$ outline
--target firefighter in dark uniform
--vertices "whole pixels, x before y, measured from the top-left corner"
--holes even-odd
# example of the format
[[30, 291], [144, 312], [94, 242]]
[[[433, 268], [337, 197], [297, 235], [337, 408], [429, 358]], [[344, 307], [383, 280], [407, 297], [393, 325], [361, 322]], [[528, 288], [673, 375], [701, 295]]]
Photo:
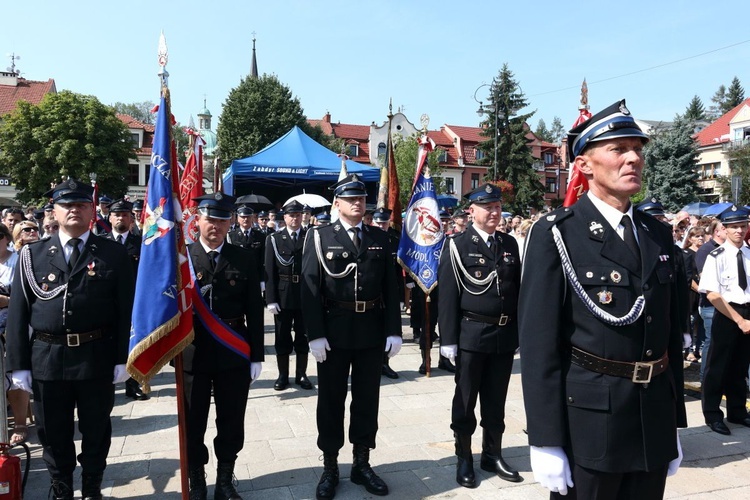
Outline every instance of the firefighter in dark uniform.
[[[266, 241], [265, 267], [267, 276], [266, 287], [266, 300], [268, 310], [274, 315], [275, 333], [275, 346], [279, 375], [274, 385], [274, 390], [285, 390], [289, 385], [289, 360], [292, 350], [296, 355], [295, 384], [309, 391], [313, 386], [306, 374], [309, 350], [300, 301], [301, 284], [300, 279], [302, 264], [302, 252], [306, 230], [301, 227], [303, 205], [295, 200], [283, 207], [285, 228], [270, 234]], [[292, 325], [294, 329], [294, 338], [292, 338]]]
[[131, 233], [136, 236], [141, 237], [142, 235], [142, 225], [141, 218], [144, 204], [143, 200], [137, 200], [133, 202], [133, 224], [131, 228]]
[[76, 464], [74, 425], [74, 407], [77, 413], [82, 442], [82, 450], [78, 458], [82, 468], [82, 493], [84, 498], [100, 499], [102, 478], [111, 441], [110, 415], [114, 401], [114, 383], [124, 382], [129, 377], [125, 368], [128, 352], [128, 345], [134, 289], [133, 271], [124, 247], [90, 233], [89, 224], [94, 214], [93, 187], [70, 178], [44, 195], [53, 198], [55, 216], [60, 225], [59, 232], [44, 240], [24, 246], [12, 285], [14, 292], [10, 301], [7, 328], [7, 361], [15, 386], [33, 393], [36, 423], [45, 461], [52, 480], [52, 493], [55, 499], [73, 499], [73, 474]]
[[710, 252], [704, 265], [699, 285], [699, 292], [707, 294], [707, 298], [716, 309], [712, 326], [712, 338], [709, 350], [704, 360], [706, 365], [701, 394], [703, 414], [706, 423], [713, 431], [723, 435], [732, 434], [729, 428], [724, 422], [724, 415], [720, 407], [723, 395], [726, 396], [727, 421], [750, 428], [750, 417], [747, 410], [746, 401], [748, 365], [750, 361], [750, 291], [748, 287], [748, 271], [750, 267], [750, 250], [743, 240], [747, 232], [749, 212], [745, 209], [733, 206], [720, 214], [720, 221], [726, 227], [727, 239], [723, 244]]
[[[397, 253], [400, 239], [398, 233], [394, 228], [390, 227], [390, 219], [392, 211], [384, 207], [380, 207], [375, 210], [373, 214], [373, 223], [378, 227], [387, 233], [391, 248], [393, 263], [394, 267], [398, 292], [399, 302], [403, 302], [404, 292], [404, 280], [401, 266], [397, 262]], [[383, 358], [382, 375], [392, 379], [399, 379], [398, 373], [390, 367], [388, 353], [384, 351]]]
[[99, 198], [99, 207], [96, 213], [96, 218], [93, 229], [94, 233], [100, 236], [102, 236], [111, 231], [111, 224], [109, 220], [109, 206], [112, 202], [112, 199], [105, 195], [104, 195]]
[[[104, 238], [115, 241], [124, 245], [133, 267], [134, 275], [137, 277], [138, 266], [140, 257], [142, 238], [131, 233], [131, 228], [133, 221], [133, 213], [132, 215], [133, 204], [127, 200], [119, 199], [109, 204], [109, 221], [112, 228], [111, 232], [107, 233]], [[125, 383], [125, 396], [137, 400], [146, 400], [150, 397], [143, 392], [138, 383], [131, 377]]]
[[446, 239], [441, 254], [438, 275], [440, 286], [438, 319], [441, 338], [441, 354], [456, 364], [456, 387], [452, 405], [452, 419], [451, 428], [454, 432], [457, 461], [456, 481], [463, 486], [471, 488], [476, 487], [470, 438], [476, 429], [475, 405], [479, 396], [480, 402], [481, 425], [483, 429], [481, 469], [495, 473], [501, 478], [513, 482], [521, 481], [519, 474], [504, 461], [501, 454], [506, 399], [515, 351], [518, 347], [517, 316], [518, 292], [520, 284], [520, 261], [516, 239], [502, 233], [495, 233], [501, 214], [501, 190], [496, 185], [484, 184], [465, 195], [475, 222], [464, 232]]
[[302, 307], [312, 354], [318, 363], [319, 394], [317, 408], [318, 446], [323, 452], [324, 470], [316, 490], [316, 499], [333, 499], [339, 476], [337, 458], [339, 449], [344, 445], [344, 416], [348, 377], [351, 371], [352, 398], [349, 440], [353, 445], [353, 461], [351, 479], [355, 484], [363, 484], [370, 494], [385, 495], [389, 489], [369, 465], [369, 450], [375, 448], [383, 350], [389, 351], [392, 356], [398, 353], [402, 341], [398, 298], [390, 246], [387, 234], [378, 228], [362, 224], [366, 193], [364, 183], [353, 173], [332, 186], [335, 193], [334, 207], [339, 210], [339, 219], [333, 224], [308, 230], [303, 253]]
[[214, 499], [241, 499], [233, 485], [233, 471], [238, 452], [242, 449], [244, 437], [244, 419], [250, 383], [259, 377], [264, 359], [263, 338], [263, 306], [257, 267], [252, 253], [235, 245], [224, 244], [236, 198], [220, 193], [214, 193], [198, 197], [198, 215], [199, 241], [188, 246], [188, 251], [197, 282], [207, 305], [229, 328], [244, 338], [250, 346], [250, 361], [232, 351], [217, 339], [218, 331], [209, 331], [197, 317], [194, 321], [195, 337], [185, 356], [187, 415], [187, 449], [191, 498], [206, 498], [207, 491], [204, 467], [210, 458], [204, 440], [212, 394], [215, 406], [217, 435], [213, 443], [218, 465]]
[[265, 263], [265, 243], [266, 235], [253, 225], [253, 220], [254, 210], [247, 204], [241, 204], [236, 207], [237, 219], [237, 226], [234, 230], [230, 230], [227, 235], [227, 241], [234, 245], [240, 246], [251, 251], [254, 257], [254, 261], [258, 267], [258, 274], [262, 282], [265, 282], [264, 261]]
[[630, 114], [623, 99], [568, 132], [569, 156], [588, 181], [590, 190], [573, 206], [552, 212], [535, 223], [527, 237], [519, 310], [523, 394], [527, 419], [531, 466], [536, 480], [551, 491], [551, 497], [598, 499], [662, 499], [667, 475], [676, 472], [682, 457], [676, 428], [687, 426], [683, 394], [682, 338], [675, 266], [675, 248], [670, 230], [654, 218], [634, 210], [629, 197], [640, 190], [643, 165], [643, 144], [649, 140]]

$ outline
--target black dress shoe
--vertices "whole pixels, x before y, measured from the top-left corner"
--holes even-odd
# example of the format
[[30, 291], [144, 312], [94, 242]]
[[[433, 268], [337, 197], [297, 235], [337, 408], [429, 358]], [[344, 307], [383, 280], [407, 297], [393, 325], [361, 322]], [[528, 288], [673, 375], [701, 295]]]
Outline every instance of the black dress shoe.
[[295, 384], [300, 386], [302, 389], [309, 390], [313, 389], [313, 385], [306, 375], [302, 374], [295, 377]]
[[125, 394], [126, 396], [135, 400], [148, 400], [149, 396], [143, 392], [139, 384], [133, 379], [129, 379], [125, 384], [126, 388]]
[[286, 376], [280, 375], [277, 379], [274, 384], [274, 389], [278, 391], [286, 390], [289, 386], [289, 380], [288, 376]]
[[742, 419], [731, 419], [727, 418], [727, 421], [734, 424], [742, 425], [748, 427], [750, 427], [750, 416], [748, 416]]
[[731, 433], [730, 429], [726, 425], [722, 420], [713, 422], [707, 424], [711, 430], [720, 434], [725, 435], [730, 435]]
[[422, 375], [426, 375], [426, 367], [425, 363], [422, 363], [419, 368], [418, 371], [418, 373]]
[[386, 376], [387, 378], [394, 379], [398, 379], [399, 377], [398, 373], [393, 370], [388, 364], [383, 364], [382, 367], [382, 375]]
[[511, 482], [521, 482], [523, 479], [517, 471], [507, 464], [501, 456], [493, 455], [482, 453], [480, 465], [481, 469], [495, 474], [502, 479]]
[[447, 371], [451, 373], [455, 373], [456, 372], [456, 368], [455, 366], [448, 358], [441, 355], [439, 360], [438, 367], [440, 369]]

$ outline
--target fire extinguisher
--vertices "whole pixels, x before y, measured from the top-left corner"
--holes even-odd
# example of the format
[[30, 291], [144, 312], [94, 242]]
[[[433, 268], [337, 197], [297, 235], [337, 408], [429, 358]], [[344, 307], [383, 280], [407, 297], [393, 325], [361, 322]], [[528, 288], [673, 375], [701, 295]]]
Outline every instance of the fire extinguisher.
[[12, 447], [7, 443], [0, 443], [0, 500], [20, 500], [22, 499], [30, 467], [30, 451], [28, 446], [24, 442], [16, 446], [21, 446], [25, 449], [26, 457], [26, 462], [25, 471], [22, 480], [21, 473], [21, 460], [18, 456], [12, 455], [9, 452]]

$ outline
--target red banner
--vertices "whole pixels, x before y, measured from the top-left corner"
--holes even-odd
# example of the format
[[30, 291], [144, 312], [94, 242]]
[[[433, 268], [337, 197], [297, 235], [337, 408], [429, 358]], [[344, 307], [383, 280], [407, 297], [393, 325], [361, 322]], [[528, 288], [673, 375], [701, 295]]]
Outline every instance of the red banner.
[[202, 182], [203, 176], [203, 147], [205, 143], [198, 132], [191, 129], [185, 130], [194, 139], [191, 141], [193, 145], [183, 171], [179, 187], [180, 201], [183, 211], [183, 223], [186, 244], [197, 242], [199, 234], [197, 224], [197, 202], [192, 200], [204, 194]]
[[[569, 158], [570, 164], [570, 176], [563, 206], [568, 207], [576, 203], [581, 196], [588, 190], [588, 182], [585, 176], [573, 163], [574, 158]], [[591, 118], [591, 114], [587, 109], [583, 108], [580, 112], [579, 116], [571, 128], [572, 129]]]

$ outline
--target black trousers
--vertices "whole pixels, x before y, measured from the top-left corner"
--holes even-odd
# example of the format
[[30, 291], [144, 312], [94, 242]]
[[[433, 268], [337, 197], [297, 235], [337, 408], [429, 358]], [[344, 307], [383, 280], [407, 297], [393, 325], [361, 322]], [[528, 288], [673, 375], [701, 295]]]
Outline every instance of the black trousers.
[[[746, 400], [746, 385], [745, 381], [748, 371], [748, 364], [750, 360], [750, 335], [744, 335], [736, 324], [717, 310], [713, 319], [709, 352], [703, 357], [706, 364], [701, 394], [703, 412], [706, 423], [712, 423], [723, 419], [723, 414], [720, 408], [722, 394], [726, 395], [727, 418], [734, 420], [743, 420], [748, 414], [745, 406]], [[737, 310], [746, 318], [750, 316], [750, 310]]]
[[574, 488], [569, 488], [567, 496], [563, 496], [558, 493], [550, 493], [550, 499], [562, 500], [659, 500], [663, 498], [667, 476], [667, 465], [653, 471], [643, 471], [623, 473], [609, 473], [588, 469], [575, 465], [572, 472]]
[[80, 381], [43, 381], [33, 380], [34, 403], [33, 408], [39, 438], [43, 448], [43, 457], [52, 478], [61, 478], [72, 474], [76, 466], [76, 457], [74, 439], [74, 418], [76, 407], [78, 416], [78, 428], [82, 436], [81, 453], [77, 458], [85, 474], [102, 474], [106, 467], [106, 459], [110, 448], [112, 427], [110, 417], [114, 402], [114, 386], [111, 379], [95, 379]]
[[[298, 354], [307, 354], [309, 351], [309, 345], [306, 337], [303, 317], [301, 309], [282, 309], [278, 314], [274, 315], [275, 333], [275, 341], [274, 345], [277, 355], [289, 355], [293, 351]], [[292, 337], [292, 327], [294, 330], [294, 340]]]
[[504, 408], [513, 364], [514, 352], [500, 353], [489, 353], [460, 350], [456, 359], [456, 371], [455, 378], [456, 386], [452, 406], [452, 418], [451, 429], [459, 434], [470, 435], [475, 431], [477, 424], [475, 413], [475, 408], [478, 396], [480, 401], [481, 427], [488, 430], [502, 433], [505, 429], [504, 418], [505, 412]]
[[250, 383], [250, 374], [249, 365], [238, 368], [211, 373], [196, 372], [191, 375], [192, 380], [185, 386], [189, 393], [187, 398], [187, 450], [189, 467], [193, 468], [208, 463], [209, 453], [204, 441], [209, 413], [212, 386], [215, 404], [217, 436], [214, 440], [214, 448], [218, 462], [234, 463], [243, 446], [244, 436], [244, 420]]
[[379, 346], [374, 348], [360, 349], [349, 349], [333, 348], [328, 352], [326, 361], [318, 364], [318, 375], [319, 391], [317, 407], [318, 447], [325, 453], [335, 454], [344, 446], [344, 414], [349, 374], [351, 370], [351, 393], [349, 441], [353, 444], [366, 446], [371, 449], [375, 448], [375, 440], [378, 428], [378, 410], [383, 348]]

